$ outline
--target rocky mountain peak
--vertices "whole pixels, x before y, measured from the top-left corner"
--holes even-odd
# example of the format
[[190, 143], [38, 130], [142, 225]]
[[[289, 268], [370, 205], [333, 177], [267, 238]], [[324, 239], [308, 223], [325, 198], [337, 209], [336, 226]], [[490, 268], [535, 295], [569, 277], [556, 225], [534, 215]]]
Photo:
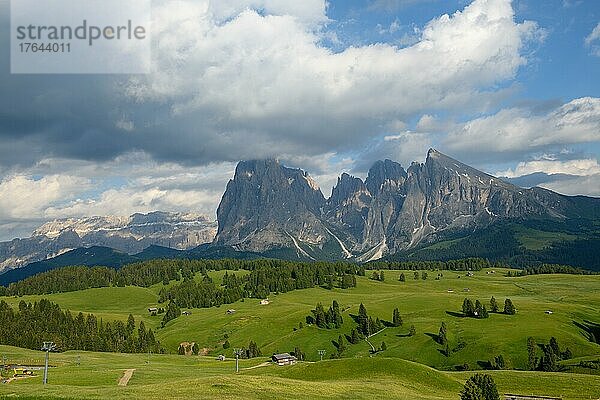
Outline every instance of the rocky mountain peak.
[[394, 188], [399, 186], [407, 179], [407, 173], [399, 163], [387, 159], [383, 161], [377, 161], [369, 170], [365, 183], [367, 188], [372, 195], [375, 195], [383, 190], [387, 182], [393, 183]]
[[412, 248], [460, 232], [470, 232], [484, 228], [501, 219], [565, 215], [564, 211], [549, 197], [521, 189], [454, 159], [434, 149], [429, 149], [425, 163], [414, 163], [406, 170], [398, 163], [391, 160], [378, 161], [371, 167], [365, 180], [343, 173], [338, 179], [327, 201], [305, 171], [285, 167], [274, 160], [242, 162], [238, 165], [234, 179], [229, 182], [218, 211], [219, 229], [216, 243], [234, 245], [245, 250], [261, 251], [285, 247], [294, 249], [305, 258], [326, 248], [335, 252], [336, 247], [345, 259], [351, 254], [364, 261]]
[[[325, 199], [317, 184], [305, 171], [286, 167], [276, 160], [252, 160], [240, 162], [237, 167], [234, 178], [230, 180], [217, 211], [219, 226], [215, 243], [245, 247], [250, 243], [269, 241], [264, 247], [283, 245], [293, 246], [293, 241], [300, 237], [319, 242], [322, 229], [312, 227], [302, 228], [310, 221], [314, 222], [325, 204]], [[264, 232], [269, 232], [269, 239], [262, 239]]]
[[352, 176], [344, 172], [337, 180], [337, 184], [333, 187], [331, 196], [328, 201], [328, 205], [335, 207], [350, 199], [357, 194], [362, 193], [367, 193], [366, 185], [364, 183], [360, 178]]

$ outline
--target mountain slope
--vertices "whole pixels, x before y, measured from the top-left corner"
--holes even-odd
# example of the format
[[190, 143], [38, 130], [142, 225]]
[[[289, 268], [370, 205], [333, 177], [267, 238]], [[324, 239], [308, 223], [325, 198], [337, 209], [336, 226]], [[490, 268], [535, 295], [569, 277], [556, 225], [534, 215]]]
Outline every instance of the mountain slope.
[[228, 184], [217, 211], [219, 226], [214, 244], [221, 246], [233, 246], [241, 251], [263, 252], [280, 248], [288, 248], [293, 250], [299, 258], [314, 259], [312, 247], [319, 248], [331, 240], [331, 234], [321, 218], [321, 211], [325, 204], [325, 198], [316, 184], [308, 174], [302, 170], [287, 168], [275, 160], [240, 161], [236, 169], [234, 177]]

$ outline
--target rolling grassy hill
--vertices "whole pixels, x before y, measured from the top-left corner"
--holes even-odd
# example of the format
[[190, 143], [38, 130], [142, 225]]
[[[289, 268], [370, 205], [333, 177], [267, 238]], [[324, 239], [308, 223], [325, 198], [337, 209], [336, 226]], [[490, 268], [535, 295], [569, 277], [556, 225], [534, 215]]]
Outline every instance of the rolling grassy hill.
[[[404, 271], [408, 281], [398, 282], [399, 271], [386, 271], [386, 282], [380, 282], [359, 276], [356, 288], [327, 290], [320, 288], [305, 289], [271, 296], [271, 305], [260, 306], [256, 298], [218, 307], [191, 310], [192, 315], [179, 317], [159, 329], [161, 316], [148, 316], [147, 307], [157, 306], [157, 296], [162, 284], [150, 287], [100, 288], [69, 293], [3, 298], [15, 307], [21, 299], [29, 302], [44, 297], [74, 312], [91, 312], [106, 320], [117, 319], [125, 320], [130, 313], [156, 331], [157, 337], [169, 352], [175, 353], [180, 342], [195, 341], [212, 355], [223, 353], [222, 344], [227, 337], [233, 348], [246, 346], [250, 340], [256, 341], [265, 354], [293, 350], [296, 345], [305, 352], [309, 360], [317, 360], [317, 349], [325, 349], [328, 357], [336, 351], [334, 343], [340, 334], [347, 336], [356, 325], [351, 316], [357, 314], [359, 303], [364, 303], [370, 315], [391, 321], [392, 311], [397, 306], [405, 323], [400, 327], [389, 327], [370, 340], [377, 346], [384, 340], [388, 349], [375, 356], [404, 358], [437, 368], [451, 370], [466, 362], [474, 369], [496, 355], [503, 355], [509, 366], [522, 369], [527, 365], [526, 338], [531, 335], [540, 342], [546, 342], [554, 335], [563, 347], [569, 347], [575, 357], [600, 354], [600, 346], [588, 340], [584, 331], [575, 324], [587, 321], [600, 322], [600, 298], [596, 295], [600, 284], [600, 276], [540, 275], [515, 278], [504, 277], [504, 271], [483, 270], [468, 278], [461, 272], [444, 271], [441, 280], [435, 280], [435, 273], [430, 272], [427, 280], [414, 280], [412, 271]], [[509, 296], [518, 309], [517, 315], [491, 314], [489, 319], [463, 318], [460, 314], [463, 298], [479, 299], [487, 305], [492, 294], [501, 303]], [[344, 322], [340, 329], [323, 329], [306, 325], [305, 318], [319, 301], [327, 306], [335, 299], [340, 303]], [[465, 347], [446, 357], [434, 339], [443, 320], [447, 325], [451, 350], [464, 341]], [[365, 341], [347, 348], [344, 357], [366, 357], [370, 347]], [[224, 272], [209, 272], [215, 281], [219, 282]], [[415, 325], [417, 334], [411, 338], [407, 336], [410, 325]], [[236, 309], [234, 314], [227, 314], [226, 309]], [[546, 315], [545, 310], [553, 310], [553, 315]]]

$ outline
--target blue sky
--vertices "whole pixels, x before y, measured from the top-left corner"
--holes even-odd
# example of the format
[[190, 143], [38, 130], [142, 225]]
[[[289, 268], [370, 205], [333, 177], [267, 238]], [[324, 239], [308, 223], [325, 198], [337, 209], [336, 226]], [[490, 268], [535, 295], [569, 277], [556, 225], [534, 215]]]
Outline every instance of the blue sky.
[[[501, 105], [505, 107], [526, 105], [541, 110], [582, 97], [597, 97], [600, 93], [600, 58], [591, 54], [590, 47], [585, 45], [585, 39], [600, 22], [600, 2], [592, 0], [549, 0], [545, 1], [525, 0], [515, 0], [513, 6], [516, 21], [536, 21], [545, 34], [543, 40], [532, 44], [527, 50], [531, 58], [530, 64], [518, 70], [514, 80], [509, 83], [518, 85], [518, 90]], [[338, 50], [346, 47], [385, 42], [402, 47], [409, 45], [408, 38], [419, 39], [415, 29], [420, 29], [432, 19], [444, 14], [452, 14], [470, 2], [463, 0], [430, 0], [418, 1], [386, 0], [370, 2], [355, 0], [353, 1], [329, 1], [328, 16], [333, 20], [329, 26], [342, 43], [325, 42], [332, 48]], [[588, 152], [596, 157], [600, 156], [600, 141], [574, 147], [576, 150]], [[474, 116], [468, 113], [458, 118], [468, 119]]]
[[[155, 211], [199, 211], [212, 217], [237, 160], [275, 156], [288, 165], [308, 169], [328, 196], [338, 175], [345, 170], [363, 178], [374, 161], [388, 157], [408, 166], [412, 160], [423, 162], [429, 146], [492, 174], [518, 177], [536, 173], [536, 184], [567, 194], [600, 195], [600, 2], [593, 0], [368, 0], [364, 1], [208, 0], [153, 0], [153, 73], [146, 75], [10, 75], [9, 57], [0, 57], [0, 240], [28, 235], [35, 226], [56, 218]], [[0, 0], [0, 52], [8, 55], [10, 32], [8, 2]]]

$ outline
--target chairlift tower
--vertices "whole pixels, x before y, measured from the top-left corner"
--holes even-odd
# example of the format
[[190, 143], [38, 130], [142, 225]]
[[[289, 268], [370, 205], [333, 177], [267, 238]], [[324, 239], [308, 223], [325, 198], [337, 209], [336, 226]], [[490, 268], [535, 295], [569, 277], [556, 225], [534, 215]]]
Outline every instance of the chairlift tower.
[[325, 350], [318, 350], [318, 352], [320, 356], [320, 360], [323, 361], [323, 357], [325, 354], [326, 353]]
[[239, 371], [239, 358], [242, 353], [242, 349], [238, 348], [234, 348], [234, 352], [236, 361], [236, 373], [240, 372]]
[[42, 347], [41, 350], [46, 352], [45, 353], [45, 364], [43, 380], [43, 384], [46, 385], [47, 383], [48, 374], [48, 370], [49, 352], [51, 351], [55, 351], [56, 349], [56, 345], [54, 342], [50, 341], [51, 342], [44, 342]]

